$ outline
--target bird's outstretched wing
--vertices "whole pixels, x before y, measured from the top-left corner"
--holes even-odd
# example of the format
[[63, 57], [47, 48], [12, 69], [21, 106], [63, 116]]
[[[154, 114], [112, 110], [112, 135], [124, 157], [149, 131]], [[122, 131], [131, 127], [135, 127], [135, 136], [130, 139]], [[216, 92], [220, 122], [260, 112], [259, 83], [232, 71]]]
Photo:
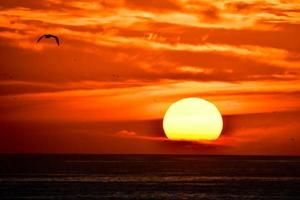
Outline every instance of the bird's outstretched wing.
[[37, 43], [42, 39], [44, 39], [42, 38], [46, 35], [43, 35], [39, 37], [37, 41]]
[[55, 35], [49, 34], [45, 34], [41, 36], [40, 36], [37, 41], [38, 42], [44, 38], [47, 38], [45, 39], [50, 38], [56, 39], [55, 40], [56, 42], [59, 47], [60, 42], [59, 38]]
[[57, 36], [53, 35], [52, 36], [56, 41], [57, 45], [61, 44], [60, 43], [59, 38]]

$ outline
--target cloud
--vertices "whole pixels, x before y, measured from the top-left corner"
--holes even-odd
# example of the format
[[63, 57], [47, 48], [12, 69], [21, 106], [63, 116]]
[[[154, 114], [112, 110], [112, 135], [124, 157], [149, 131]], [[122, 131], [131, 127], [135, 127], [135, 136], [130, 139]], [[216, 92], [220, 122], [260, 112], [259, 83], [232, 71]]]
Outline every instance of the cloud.
[[80, 152], [89, 153], [172, 153], [217, 154], [257, 154], [272, 155], [276, 154], [285, 155], [300, 155], [300, 150], [299, 145], [300, 139], [298, 133], [300, 129], [298, 122], [299, 115], [299, 111], [295, 112], [287, 112], [263, 113], [223, 116], [225, 126], [220, 139], [214, 142], [206, 143], [179, 141], [171, 141], [166, 138], [162, 130], [161, 124], [161, 120], [108, 121], [95, 121], [91, 122], [83, 121], [45, 121], [41, 120], [33, 121], [24, 121], [12, 120], [0, 121], [1, 134], [0, 147], [1, 152], [69, 152], [76, 153]]
[[[72, 13], [72, 8], [63, 13], [59, 11], [48, 14], [41, 10], [33, 11], [22, 8], [15, 8], [2, 11], [1, 19], [3, 30], [0, 34], [2, 44], [1, 49], [2, 55], [1, 59], [4, 67], [3, 74], [11, 74], [19, 81], [67, 82], [84, 81], [114, 81], [112, 77], [115, 73], [123, 80], [158, 81], [162, 79], [179, 80], [210, 81], [217, 81], [230, 82], [234, 81], [285, 80], [293, 80], [298, 78], [299, 70], [299, 46], [294, 40], [299, 31], [297, 25], [276, 25], [270, 30], [259, 30], [245, 29], [239, 30], [227, 28], [206, 28], [175, 23], [170, 19], [165, 23], [151, 19], [142, 19], [132, 14], [128, 11], [118, 10], [115, 18], [111, 16], [113, 12], [109, 11], [101, 16], [97, 17], [89, 16], [85, 11], [77, 18]], [[50, 30], [56, 32], [62, 38], [63, 46], [58, 49], [50, 43], [35, 45], [34, 42], [38, 36], [38, 32], [43, 33]], [[183, 68], [195, 69], [192, 71], [182, 71]], [[22, 58], [22, 63], [16, 62], [18, 58]], [[128, 20], [123, 20], [123, 15], [127, 15]], [[42, 13], [45, 17], [37, 18]], [[57, 20], [63, 16], [64, 20]], [[71, 75], [65, 74], [72, 71]], [[107, 66], [111, 66], [108, 70]]]
[[291, 13], [299, 11], [299, 5], [291, 3], [273, 2], [262, 1], [254, 2], [246, 2], [239, 1], [235, 2], [230, 2], [225, 4], [226, 8], [231, 12], [235, 12], [247, 14], [263, 13], [267, 13], [272, 14], [279, 17], [288, 17]]
[[[189, 97], [197, 97], [204, 98], [216, 104], [223, 114], [283, 111], [296, 110], [300, 108], [297, 81], [291, 82], [279, 81], [256, 83], [250, 82], [244, 83], [198, 82], [185, 82], [177, 83], [167, 81], [154, 84], [135, 85], [122, 87], [117, 85], [111, 85], [103, 83], [85, 83], [77, 82], [69, 85], [63, 83], [52, 86], [56, 91], [51, 92], [47, 91], [38, 91], [22, 94], [21, 91], [0, 96], [1, 119], [16, 119], [23, 120], [28, 119], [35, 120], [39, 119], [48, 120], [79, 120], [77, 121], [114, 120], [153, 119], [161, 118], [170, 104], [182, 98]], [[3, 85], [4, 89], [10, 85]], [[131, 131], [135, 130], [125, 129]]]
[[136, 133], [132, 131], [122, 130], [120, 132], [119, 130], [116, 134], [119, 136], [124, 137], [133, 137], [137, 134]]
[[3, 9], [8, 9], [12, 8], [21, 7], [31, 9], [42, 9], [51, 8], [49, 7], [54, 5], [53, 4], [49, 2], [51, 1], [45, 0], [36, 1], [34, 0], [29, 0], [25, 2], [21, 0], [14, 0], [8, 1], [10, 0], [5, 0], [1, 2], [0, 8]]
[[[157, 81], [161, 79], [188, 80], [215, 81], [238, 81], [283, 79], [290, 80], [297, 79], [298, 72], [297, 65], [299, 61], [290, 61], [286, 60], [288, 53], [284, 51], [273, 49], [254, 47], [239, 47], [205, 44], [207, 45], [193, 45], [179, 44], [173, 47], [172, 45], [156, 43], [144, 43], [140, 38], [138, 41], [142, 43], [142, 47], [138, 42], [130, 46], [130, 40], [126, 41], [122, 46], [120, 44], [111, 46], [101, 46], [93, 48], [93, 51], [81, 49], [72, 49], [69, 47], [56, 48], [52, 47], [39, 51], [30, 51], [13, 47], [4, 49], [3, 46], [2, 62], [7, 63], [4, 67], [2, 73], [2, 79], [9, 80], [4, 74], [13, 76], [15, 80], [26, 81], [61, 82], [88, 81], [124, 81], [128, 80], [153, 81]], [[181, 70], [186, 67], [193, 68], [195, 72]], [[276, 59], [269, 60], [273, 55], [276, 55]], [[17, 58], [22, 58], [22, 62], [18, 62]], [[29, 44], [36, 46], [43, 45]], [[113, 44], [117, 44], [116, 40]]]
[[235, 152], [250, 154], [264, 154], [264, 152], [268, 152], [269, 154], [280, 155], [298, 155], [300, 151], [298, 144], [300, 140], [298, 133], [300, 129], [299, 123], [297, 123], [299, 116], [299, 111], [294, 112], [284, 112], [266, 113], [246, 115], [236, 116], [229, 116], [224, 120], [225, 127], [223, 136], [224, 142], [221, 138], [221, 143], [230, 144], [234, 147], [231, 149]]
[[165, 12], [170, 11], [180, 11], [181, 7], [178, 1], [174, 0], [169, 0], [163, 1], [157, 0], [149, 1], [131, 0], [125, 0], [123, 6], [127, 6], [130, 8], [141, 10], [146, 10], [158, 12], [165, 11]]
[[[300, 30], [299, 12], [300, 4], [296, 1], [254, 1], [250, 2], [232, 1], [205, 1], [183, 0], [153, 1], [129, 1], [47, 0], [35, 1], [3, 0], [0, 7], [0, 98], [1, 120], [87, 121], [108, 121], [141, 119], [145, 120], [161, 118], [169, 105], [180, 98], [193, 96], [205, 98], [215, 103], [224, 114], [237, 114], [259, 112], [289, 111], [299, 109], [299, 100], [300, 46], [297, 40]], [[138, 140], [144, 140], [150, 146], [143, 148], [143, 152], [149, 152], [152, 147], [166, 141], [160, 141], [161, 133], [160, 125], [157, 121], [155, 125], [147, 128], [158, 135], [150, 135], [143, 130], [144, 125], [140, 127], [123, 124], [116, 130], [108, 131], [115, 136], [117, 131], [124, 130], [136, 133], [135, 138], [122, 138], [131, 145]], [[53, 33], [60, 37], [62, 45], [58, 47], [50, 41], [46, 40], [36, 45], [37, 36], [45, 33]], [[227, 140], [245, 144], [249, 140], [237, 135], [226, 135]], [[243, 132], [252, 136], [260, 133], [262, 126], [255, 129], [249, 126]], [[282, 123], [282, 128], [267, 129], [277, 135], [281, 134], [277, 131], [290, 131], [290, 127], [285, 127]], [[168, 144], [164, 152], [171, 152], [177, 144]], [[185, 144], [191, 148], [185, 152], [194, 152], [198, 147], [193, 144]], [[109, 152], [108, 145], [104, 144], [101, 152]], [[76, 125], [68, 125], [70, 131], [77, 131]], [[214, 151], [210, 145], [202, 149]], [[112, 143], [113, 139], [108, 135], [106, 139]], [[29, 143], [36, 145], [36, 141], [30, 139]], [[95, 142], [93, 151], [98, 151]], [[119, 151], [126, 149], [124, 145]], [[250, 122], [255, 124], [248, 115]]]

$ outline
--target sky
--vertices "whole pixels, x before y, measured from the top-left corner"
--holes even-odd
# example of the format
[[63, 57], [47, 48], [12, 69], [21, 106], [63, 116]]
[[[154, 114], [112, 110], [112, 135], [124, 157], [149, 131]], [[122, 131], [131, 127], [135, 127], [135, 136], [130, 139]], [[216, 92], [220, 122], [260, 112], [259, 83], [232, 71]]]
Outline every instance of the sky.
[[[300, 155], [300, 39], [300, 0], [251, 0], [247, 1], [225, 0], [150, 0], [69, 0], [0, 0], [0, 153], [96, 153], [185, 154], [284, 155]], [[162, 129], [162, 119], [167, 109], [173, 102], [185, 97], [196, 97], [203, 98], [215, 104], [223, 115], [224, 127], [221, 138], [214, 142], [177, 142], [168, 140]], [[42, 40], [39, 44], [35, 41], [46, 32], [59, 36], [61, 43], [58, 47], [53, 40]]]

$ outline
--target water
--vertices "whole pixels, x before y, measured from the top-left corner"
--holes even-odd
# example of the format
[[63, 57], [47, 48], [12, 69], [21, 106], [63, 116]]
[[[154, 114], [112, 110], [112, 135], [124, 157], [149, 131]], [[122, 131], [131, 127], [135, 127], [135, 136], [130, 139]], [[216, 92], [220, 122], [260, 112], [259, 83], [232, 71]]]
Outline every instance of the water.
[[239, 200], [250, 199], [300, 199], [300, 157], [274, 157], [210, 156], [172, 155], [1, 155], [0, 160], [0, 199], [68, 199], [72, 200], [83, 199], [215, 199], [235, 199]]

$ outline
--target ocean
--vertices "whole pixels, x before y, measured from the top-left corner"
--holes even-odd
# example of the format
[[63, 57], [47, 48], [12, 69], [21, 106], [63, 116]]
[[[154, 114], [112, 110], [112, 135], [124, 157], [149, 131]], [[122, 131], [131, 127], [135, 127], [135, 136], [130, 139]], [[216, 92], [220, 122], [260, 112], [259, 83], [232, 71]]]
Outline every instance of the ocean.
[[281, 199], [300, 199], [300, 157], [277, 157], [255, 156], [206, 156], [184, 155], [11, 155], [0, 155], [0, 199], [62, 199], [67, 200], [90, 199], [177, 199], [232, 200], [264, 199], [268, 200]]

